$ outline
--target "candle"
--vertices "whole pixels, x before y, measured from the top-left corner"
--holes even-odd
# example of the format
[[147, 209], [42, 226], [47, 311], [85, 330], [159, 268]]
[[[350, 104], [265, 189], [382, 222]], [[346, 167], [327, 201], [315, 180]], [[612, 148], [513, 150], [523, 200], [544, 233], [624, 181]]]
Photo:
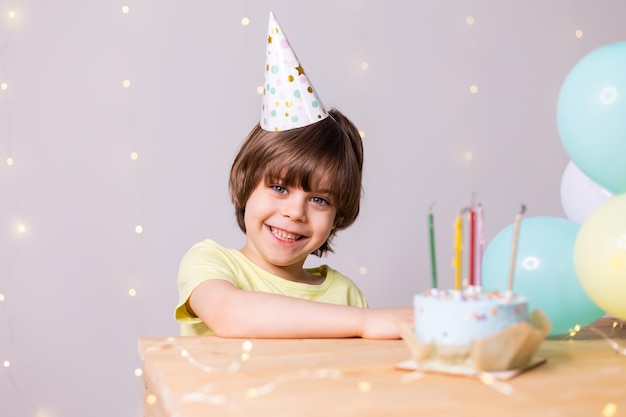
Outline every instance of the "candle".
[[469, 252], [469, 274], [468, 285], [473, 286], [475, 285], [475, 267], [476, 245], [476, 210], [474, 209], [473, 203], [469, 210], [470, 235], [469, 239], [470, 243]]
[[462, 253], [462, 212], [456, 217], [455, 226], [455, 238], [454, 243], [455, 257], [453, 262], [453, 266], [455, 269], [455, 290], [461, 290], [461, 269], [462, 263], [461, 259]]
[[483, 212], [482, 205], [479, 204], [476, 210], [476, 238], [477, 246], [475, 263], [476, 261], [476, 275], [475, 277], [476, 281], [475, 285], [482, 288], [482, 258], [484, 246], [483, 227]]
[[438, 287], [437, 280], [436, 256], [435, 251], [434, 226], [434, 221], [432, 209], [434, 202], [429, 209], [428, 219], [429, 235], [430, 258], [431, 268], [432, 288], [435, 289]]
[[514, 223], [514, 227], [512, 247], [512, 252], [510, 270], [509, 274], [508, 289], [509, 292], [512, 292], [514, 275], [516, 261], [517, 249], [519, 237], [519, 233], [521, 218], [524, 213], [526, 209], [525, 205], [521, 205], [520, 212], [516, 215]]

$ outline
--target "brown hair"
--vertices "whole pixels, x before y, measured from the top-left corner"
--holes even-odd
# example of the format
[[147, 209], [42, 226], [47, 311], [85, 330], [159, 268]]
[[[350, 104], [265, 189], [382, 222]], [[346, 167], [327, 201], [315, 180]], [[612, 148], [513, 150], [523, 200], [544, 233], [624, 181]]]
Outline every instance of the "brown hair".
[[332, 179], [331, 192], [337, 211], [335, 221], [335, 226], [326, 242], [312, 254], [319, 256], [331, 251], [330, 242], [337, 231], [347, 228], [355, 221], [359, 213], [362, 184], [363, 148], [360, 134], [352, 122], [336, 109], [331, 109], [327, 118], [307, 126], [285, 131], [264, 131], [258, 123], [248, 135], [241, 147], [232, 165], [229, 184], [231, 199], [235, 207], [236, 218], [240, 229], [245, 233], [244, 213], [248, 198], [261, 181], [275, 180], [279, 178], [285, 182], [284, 186], [298, 186], [307, 192], [318, 187], [326, 179]]

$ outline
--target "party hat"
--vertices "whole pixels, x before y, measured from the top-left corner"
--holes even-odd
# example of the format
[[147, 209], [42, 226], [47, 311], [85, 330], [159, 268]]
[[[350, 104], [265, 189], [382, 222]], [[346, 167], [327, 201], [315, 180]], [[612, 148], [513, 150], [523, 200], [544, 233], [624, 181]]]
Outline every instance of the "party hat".
[[269, 18], [264, 81], [264, 89], [260, 125], [264, 130], [273, 131], [284, 131], [309, 125], [327, 118], [328, 114], [294, 52], [291, 47], [285, 34], [275, 16], [270, 12]]

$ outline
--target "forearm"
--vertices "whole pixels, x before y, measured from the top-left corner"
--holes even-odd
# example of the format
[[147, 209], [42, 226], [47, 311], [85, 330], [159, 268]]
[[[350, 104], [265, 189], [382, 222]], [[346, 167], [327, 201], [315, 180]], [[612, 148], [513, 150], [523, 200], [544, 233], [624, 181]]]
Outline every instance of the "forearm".
[[383, 310], [369, 309], [311, 301], [281, 295], [239, 290], [223, 280], [198, 287], [192, 295], [191, 304], [196, 313], [218, 336], [227, 337], [276, 338], [340, 338], [347, 337], [398, 338], [398, 331], [395, 323], [396, 319], [406, 319], [408, 309], [387, 309]]

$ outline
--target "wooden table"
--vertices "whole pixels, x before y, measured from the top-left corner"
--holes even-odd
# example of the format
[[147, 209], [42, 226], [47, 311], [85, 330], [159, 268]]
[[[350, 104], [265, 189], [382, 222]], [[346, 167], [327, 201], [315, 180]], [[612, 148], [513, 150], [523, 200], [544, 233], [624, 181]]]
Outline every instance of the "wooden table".
[[[360, 339], [308, 339], [286, 340], [256, 339], [252, 340], [200, 337], [143, 338], [139, 340], [139, 353], [144, 363], [144, 416], [149, 417], [267, 416], [275, 417], [334, 416], [594, 416], [602, 417], [626, 416], [626, 355], [616, 353], [607, 340], [586, 328], [574, 336], [545, 340], [538, 354], [547, 357], [547, 363], [511, 379], [490, 384], [477, 378], [412, 372], [396, 369], [397, 364], [410, 358], [409, 352], [403, 341], [380, 341]], [[619, 345], [622, 352], [626, 347], [626, 325], [606, 316], [590, 326], [601, 331]]]

